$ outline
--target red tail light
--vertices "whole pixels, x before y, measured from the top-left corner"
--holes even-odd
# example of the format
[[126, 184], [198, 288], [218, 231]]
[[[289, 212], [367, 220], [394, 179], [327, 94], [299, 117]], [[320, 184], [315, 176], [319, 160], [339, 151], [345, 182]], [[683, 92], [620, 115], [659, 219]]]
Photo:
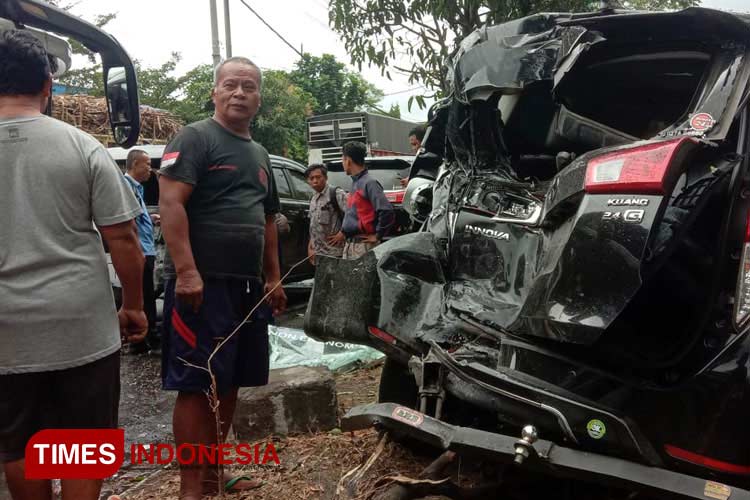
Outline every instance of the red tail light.
[[664, 181], [668, 172], [670, 164], [683, 144], [693, 141], [689, 138], [681, 138], [673, 140], [640, 146], [607, 154], [594, 158], [588, 162], [585, 185], [586, 192], [593, 193], [606, 193], [665, 194]]
[[674, 458], [719, 471], [735, 474], [739, 474], [746, 475], [750, 474], [750, 466], [733, 464], [707, 457], [668, 444], [664, 447], [667, 454]]
[[399, 190], [397, 191], [385, 191], [385, 195], [389, 202], [399, 204], [403, 203], [404, 196], [406, 191], [404, 190]]
[[734, 310], [734, 321], [737, 328], [743, 327], [750, 317], [750, 213], [748, 213], [746, 222], [744, 246], [738, 274]]
[[384, 331], [378, 328], [373, 326], [368, 326], [368, 330], [370, 334], [390, 344], [396, 344], [396, 338]]

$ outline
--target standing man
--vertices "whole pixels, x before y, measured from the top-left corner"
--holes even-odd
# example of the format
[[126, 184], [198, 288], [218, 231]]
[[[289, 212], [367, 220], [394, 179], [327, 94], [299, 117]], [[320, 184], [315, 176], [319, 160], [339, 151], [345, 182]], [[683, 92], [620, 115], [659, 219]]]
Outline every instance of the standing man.
[[409, 133], [408, 139], [413, 153], [416, 154], [419, 150], [425, 134], [427, 132], [423, 126], [415, 126]]
[[353, 178], [352, 190], [349, 194], [341, 231], [329, 239], [330, 244], [340, 244], [344, 241], [343, 259], [357, 259], [381, 242], [394, 222], [394, 211], [392, 206], [385, 196], [383, 189], [379, 182], [371, 176], [365, 167], [366, 145], [360, 142], [352, 141], [344, 145], [342, 158], [344, 171]]
[[[281, 208], [267, 151], [251, 137], [249, 127], [261, 104], [261, 71], [251, 60], [234, 56], [216, 66], [212, 94], [215, 110], [214, 117], [185, 126], [164, 151], [159, 181], [162, 230], [167, 246], [164, 265], [165, 285], [164, 334], [162, 340], [162, 380], [164, 389], [179, 391], [173, 415], [173, 429], [177, 446], [186, 443], [211, 445], [217, 442], [216, 419], [205, 393], [212, 387], [207, 371], [209, 358], [219, 344], [229, 337], [263, 295], [264, 284], [274, 316], [286, 309], [286, 296], [281, 288], [275, 215]], [[216, 380], [223, 441], [231, 424], [239, 387], [267, 384], [269, 363], [267, 323], [256, 318], [241, 327], [212, 358], [210, 367]], [[220, 480], [228, 491], [253, 488], [260, 484], [245, 478], [221, 478], [216, 467], [182, 467], [180, 494], [181, 500], [198, 500], [205, 494], [215, 494]]]
[[325, 165], [319, 163], [310, 165], [304, 172], [308, 183], [316, 192], [311, 199], [309, 212], [310, 218], [310, 238], [308, 246], [308, 254], [313, 264], [317, 255], [341, 258], [343, 253], [343, 242], [334, 236], [340, 232], [344, 214], [347, 206], [346, 201], [346, 193], [339, 187], [327, 185], [327, 169]]
[[[4, 177], [0, 185], [0, 458], [13, 499], [52, 500], [52, 489], [50, 480], [25, 480], [25, 446], [32, 435], [46, 428], [117, 428], [119, 394], [119, 352], [122, 340], [142, 341], [148, 325], [142, 309], [142, 286], [143, 258], [133, 221], [141, 209], [114, 161], [101, 144], [85, 132], [44, 115], [52, 87], [50, 62], [43, 46], [33, 35], [17, 30], [0, 32], [0, 169]], [[102, 481], [62, 479], [62, 494], [65, 499], [98, 500]], [[102, 242], [94, 224], [105, 239], [123, 287], [123, 306], [116, 312]]]
[[140, 205], [142, 213], [136, 218], [136, 225], [142, 251], [145, 257], [143, 276], [143, 288], [144, 310], [148, 320], [148, 332], [145, 342], [130, 345], [130, 352], [136, 354], [147, 353], [149, 349], [155, 351], [159, 349], [160, 343], [156, 326], [156, 297], [153, 277], [156, 255], [156, 249], [154, 239], [154, 225], [159, 223], [159, 214], [149, 215], [144, 199], [144, 190], [142, 183], [148, 181], [152, 175], [151, 168], [151, 159], [144, 150], [132, 149], [128, 154], [126, 160], [126, 172], [125, 177], [132, 189]]
[[[419, 151], [426, 131], [425, 127], [419, 125], [410, 130], [408, 138], [412, 152], [416, 155]], [[408, 176], [400, 180], [401, 186], [405, 188], [408, 184], [409, 180]]]

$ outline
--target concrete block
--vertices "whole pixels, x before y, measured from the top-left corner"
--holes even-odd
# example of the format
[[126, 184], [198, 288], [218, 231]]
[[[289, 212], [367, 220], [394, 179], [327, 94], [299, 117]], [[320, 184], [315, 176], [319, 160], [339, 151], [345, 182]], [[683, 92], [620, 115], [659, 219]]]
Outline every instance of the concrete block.
[[271, 370], [268, 385], [260, 387], [243, 388], [239, 390], [237, 405], [233, 421], [233, 428], [237, 439], [244, 440], [261, 439], [272, 434], [282, 435], [330, 430], [338, 426], [337, 403], [335, 381], [331, 372], [325, 367], [293, 367], [283, 369]]

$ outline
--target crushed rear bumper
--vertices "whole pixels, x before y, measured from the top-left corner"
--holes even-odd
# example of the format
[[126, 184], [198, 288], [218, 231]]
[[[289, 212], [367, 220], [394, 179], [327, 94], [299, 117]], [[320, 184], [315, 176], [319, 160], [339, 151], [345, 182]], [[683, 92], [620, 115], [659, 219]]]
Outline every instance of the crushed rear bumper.
[[[511, 463], [522, 463], [518, 466], [545, 473], [615, 486], [657, 493], [659, 498], [669, 497], [698, 499], [739, 500], [750, 500], [750, 492], [736, 487], [656, 467], [652, 467], [621, 459], [559, 446], [552, 442], [539, 439], [530, 443], [519, 438], [449, 424], [393, 403], [381, 403], [360, 406], [352, 409], [343, 417], [342, 426], [345, 431], [359, 430], [373, 426], [406, 434], [434, 447]], [[527, 451], [522, 460], [518, 459], [519, 451]]]

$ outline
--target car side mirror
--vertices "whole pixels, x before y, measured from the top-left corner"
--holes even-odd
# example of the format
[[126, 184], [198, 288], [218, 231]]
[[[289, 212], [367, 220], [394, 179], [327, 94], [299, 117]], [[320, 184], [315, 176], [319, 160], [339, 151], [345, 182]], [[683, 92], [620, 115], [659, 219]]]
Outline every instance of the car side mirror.
[[137, 142], [140, 128], [140, 118], [136, 76], [132, 67], [115, 66], [115, 67], [104, 67], [104, 77], [110, 124], [115, 142], [124, 148], [128, 148]]

